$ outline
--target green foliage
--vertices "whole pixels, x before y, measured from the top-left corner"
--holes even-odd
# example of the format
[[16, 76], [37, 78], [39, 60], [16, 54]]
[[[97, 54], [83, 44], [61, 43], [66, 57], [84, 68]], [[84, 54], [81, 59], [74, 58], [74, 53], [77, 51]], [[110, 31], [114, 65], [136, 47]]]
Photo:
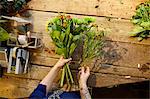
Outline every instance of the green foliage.
[[27, 4], [26, 0], [14, 0], [14, 7], [16, 11], [17, 11], [21, 10], [23, 6]]
[[[61, 15], [58, 16], [53, 18], [49, 21], [49, 22], [46, 28], [49, 32], [54, 44], [56, 45], [56, 53], [65, 57], [63, 58], [70, 58], [73, 54], [76, 48], [80, 45], [79, 43], [83, 42], [83, 61], [88, 58], [92, 58], [100, 56], [101, 52], [102, 44], [102, 37], [104, 36], [104, 32], [99, 32], [98, 30], [98, 26], [95, 24], [93, 24], [95, 20], [94, 18], [89, 17], [85, 17], [81, 19], [77, 18], [71, 18], [71, 16]], [[69, 84], [74, 82], [68, 65], [67, 63], [66, 65], [63, 69], [61, 81], [61, 86], [63, 86], [64, 78], [66, 74], [66, 79]], [[70, 78], [70, 79], [68, 78], [69, 76]]]
[[104, 31], [100, 31], [102, 32], [97, 32], [97, 35], [96, 32], [89, 32], [86, 34], [84, 40], [85, 38], [84, 42], [83, 51], [83, 56], [82, 54], [83, 58], [83, 61], [87, 59], [90, 59], [101, 56], [102, 51], [101, 53], [101, 51], [103, 46], [103, 41], [102, 37], [104, 36]]
[[27, 6], [27, 2], [30, 0], [15, 0], [11, 1], [5, 0], [1, 0], [0, 3], [1, 6], [0, 10], [0, 14], [4, 15], [8, 15], [12, 14], [12, 15], [17, 13], [18, 11], [22, 10], [22, 9], [26, 4]]
[[9, 37], [9, 36], [8, 32], [1, 27], [0, 28], [0, 41], [4, 41], [8, 39]]
[[0, 18], [0, 42], [3, 41], [7, 40], [9, 37], [9, 35], [7, 31], [1, 27], [1, 23], [6, 22], [8, 21], [4, 20], [1, 20]]
[[138, 37], [139, 42], [140, 41], [144, 39], [144, 38], [148, 38], [150, 35], [150, 1], [146, 1], [148, 2], [142, 3], [141, 4], [137, 6], [136, 11], [136, 15], [133, 16], [131, 21], [136, 25], [135, 29], [131, 32], [130, 31], [130, 36], [133, 36]]

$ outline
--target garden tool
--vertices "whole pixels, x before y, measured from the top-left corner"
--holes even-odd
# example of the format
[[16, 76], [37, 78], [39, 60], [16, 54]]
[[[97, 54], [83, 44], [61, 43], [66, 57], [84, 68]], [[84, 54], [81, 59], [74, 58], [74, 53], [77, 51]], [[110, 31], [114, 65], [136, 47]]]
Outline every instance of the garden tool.
[[28, 72], [27, 71], [28, 62], [29, 58], [29, 52], [26, 50], [22, 48], [15, 47], [10, 49], [9, 61], [9, 65], [7, 71], [7, 73], [11, 73], [20, 74]]
[[17, 22], [28, 24], [30, 23], [31, 25], [32, 22], [33, 21], [22, 18], [18, 17], [11, 16], [13, 17], [5, 16], [0, 16], [3, 18], [16, 21]]

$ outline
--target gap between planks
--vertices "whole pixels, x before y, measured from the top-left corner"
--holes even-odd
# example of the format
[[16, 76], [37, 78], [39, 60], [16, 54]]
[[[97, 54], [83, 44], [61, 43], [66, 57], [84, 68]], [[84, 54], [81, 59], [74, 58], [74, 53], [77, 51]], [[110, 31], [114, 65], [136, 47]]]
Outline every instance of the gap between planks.
[[95, 15], [99, 16], [100, 15], [104, 16], [117, 17], [127, 18], [131, 18], [134, 13], [135, 10], [137, 5], [143, 2], [148, 1], [146, 0], [138, 0], [134, 1], [130, 0], [71, 0], [73, 1], [67, 0], [60, 0], [56, 2], [55, 0], [50, 0], [52, 1], [46, 0], [32, 0], [32, 1], [28, 3], [30, 9], [40, 10], [49, 11], [62, 12], [71, 13], [82, 14]]
[[[129, 36], [129, 32], [134, 28], [133, 24], [128, 20], [120, 19], [112, 19], [108, 17], [98, 17], [100, 18], [94, 17], [96, 18], [96, 22], [99, 26], [99, 28], [103, 30], [103, 29], [107, 32], [109, 32], [106, 35], [106, 40], [121, 42], [123, 42], [137, 44], [150, 45], [150, 43], [149, 39], [141, 41], [140, 43], [137, 39], [138, 38], [134, 38]], [[29, 10], [29, 11], [32, 15], [31, 19], [33, 20], [33, 30], [31, 31], [35, 32], [44, 34], [43, 35], [42, 38], [47, 40], [49, 42], [53, 42], [51, 41], [53, 40], [48, 40], [48, 34], [46, 31], [46, 27], [45, 29], [46, 24], [49, 19], [58, 15], [59, 14], [47, 12], [35, 11]], [[78, 17], [80, 18], [85, 16], [79, 15], [72, 15], [72, 17]], [[39, 17], [40, 16], [42, 17]], [[50, 36], [49, 38], [50, 39]]]

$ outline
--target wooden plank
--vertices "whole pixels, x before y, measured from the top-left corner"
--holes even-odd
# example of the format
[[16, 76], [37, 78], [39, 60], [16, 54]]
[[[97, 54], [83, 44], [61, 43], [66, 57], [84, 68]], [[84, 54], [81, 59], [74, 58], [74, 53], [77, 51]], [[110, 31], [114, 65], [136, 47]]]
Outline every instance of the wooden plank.
[[[137, 64], [144, 64], [149, 62], [150, 58], [147, 56], [149, 54], [149, 47], [148, 47], [150, 40], [148, 39], [141, 42], [136, 41], [135, 39], [131, 38], [128, 37], [128, 33], [133, 27], [129, 20], [123, 20], [111, 19], [111, 21], [110, 22], [108, 18], [104, 18], [99, 17], [101, 18], [97, 18], [97, 23], [99, 23], [100, 27], [112, 32], [107, 34], [107, 40], [116, 41], [120, 41], [116, 43], [115, 42], [109, 43], [107, 45], [107, 50], [110, 51], [105, 53], [105, 58], [106, 56], [107, 60], [104, 60], [108, 63], [115, 65], [119, 65], [131, 67], [137, 67]], [[43, 50], [35, 55], [35, 56], [37, 56], [32, 59], [36, 61], [32, 61], [35, 65], [37, 61], [37, 64], [41, 63], [42, 65], [46, 65], [48, 66], [51, 61], [50, 57], [54, 57], [56, 56], [53, 52], [55, 51], [50, 51], [56, 49], [55, 48], [55, 46], [50, 42], [52, 42], [49, 36], [48, 37], [48, 33], [46, 33], [45, 28], [46, 21], [50, 19], [49, 18], [56, 16], [58, 14], [45, 12], [33, 11], [29, 11], [32, 13], [33, 17], [33, 31], [38, 32], [37, 34], [38, 36], [38, 33], [42, 33], [42, 35], [41, 37], [43, 41], [44, 45]], [[83, 17], [81, 16], [75, 16], [78, 17]], [[40, 15], [42, 17], [37, 17]], [[127, 43], [122, 43], [124, 42], [129, 42]], [[45, 51], [48, 49], [49, 51]], [[59, 56], [55, 57], [58, 58], [58, 57]], [[118, 58], [122, 57], [121, 58], [121, 59]], [[142, 45], [137, 45], [140, 44]], [[131, 59], [132, 61], [129, 60]], [[36, 21], [37, 20], [39, 21]], [[131, 44], [132, 43], [134, 44]], [[147, 52], [147, 55], [146, 54]], [[109, 54], [111, 55], [108, 55]], [[116, 58], [118, 59], [115, 59]]]
[[[102, 30], [103, 30], [107, 32], [106, 37], [107, 40], [118, 41], [122, 42], [126, 42], [140, 44], [150, 45], [150, 39], [144, 40], [141, 42], [138, 41], [137, 38], [135, 38], [129, 37], [129, 33], [134, 27], [132, 23], [129, 21], [131, 20], [117, 19], [105, 17], [93, 17], [96, 18], [96, 22], [99, 26], [101, 31]], [[52, 41], [49, 36], [48, 32], [46, 30], [46, 24], [48, 21], [49, 20], [53, 17], [57, 16], [59, 14], [54, 13], [38, 11], [34, 11], [30, 10], [31, 15], [32, 13], [33, 27], [33, 31], [38, 33], [36, 34], [41, 36], [40, 37], [44, 40], [43, 41], [44, 45], [49, 48], [54, 48], [54, 45], [50, 43], [48, 43]], [[80, 15], [71, 15], [72, 17], [76, 17], [81, 18], [85, 16]]]
[[33, 65], [29, 70], [27, 74], [19, 74], [21, 75], [10, 74], [5, 72], [4, 75], [7, 76], [15, 77], [27, 79], [40, 80], [42, 80], [48, 73], [51, 69], [51, 67], [47, 67], [35, 65]]
[[[137, 44], [128, 43], [116, 42], [107, 41], [104, 48], [103, 47], [103, 51], [102, 60], [101, 58], [100, 63], [104, 63], [109, 64], [122, 66], [127, 67], [137, 68], [139, 63], [140, 64], [142, 65], [145, 64], [149, 64], [150, 62], [150, 55], [149, 57], [150, 51], [149, 52], [150, 46], [141, 45]], [[50, 54], [49, 55], [46, 51], [45, 54], [43, 51], [42, 55], [36, 56], [30, 59], [36, 59], [31, 62], [34, 64], [39, 64], [48, 66], [50, 65], [54, 65], [55, 62], [56, 64], [57, 59], [52, 58], [50, 58], [54, 56]]]
[[125, 43], [117, 42], [113, 42], [109, 41], [111, 42], [106, 42], [105, 46], [103, 50], [104, 50], [104, 55], [102, 57], [102, 62], [105, 63], [116, 65], [124, 66], [129, 67], [133, 67], [137, 68], [137, 65], [140, 64], [145, 64], [149, 63], [150, 59], [150, 57], [148, 56], [150, 53], [149, 49], [150, 47], [150, 46], [139, 45], [137, 44]]
[[0, 97], [7, 98], [23, 98], [27, 97], [25, 98], [29, 97], [29, 96], [37, 85], [38, 85], [39, 81], [35, 80], [23, 79], [12, 77], [4, 76], [4, 77], [0, 79]]
[[60, 0], [56, 2], [55, 0], [50, 0], [52, 1], [46, 0], [32, 0], [29, 4], [30, 9], [39, 10], [48, 11], [63, 12], [67, 13], [82, 14], [88, 15], [105, 16], [115, 17], [124, 18], [131, 18], [134, 13], [136, 6], [142, 2], [149, 1], [147, 0], [114, 0], [70, 0]]
[[50, 56], [48, 58], [48, 55], [42, 56], [32, 56], [35, 58], [31, 58], [31, 63], [34, 64], [43, 65], [48, 66], [52, 66], [58, 61], [58, 57], [57, 59], [55, 58], [51, 58], [51, 54], [49, 54]]
[[110, 75], [106, 74], [97, 73], [93, 75], [91, 75], [91, 77], [88, 82], [88, 85], [94, 87], [104, 87], [116, 85], [120, 84], [133, 83], [143, 81], [147, 79], [142, 78], [137, 78], [131, 77], [130, 79], [123, 77], [125, 76], [112, 75], [108, 74]]
[[[126, 77], [126, 76], [135, 77], [141, 77], [150, 79], [150, 66], [146, 65], [148, 66], [144, 65], [143, 68], [141, 65], [141, 68], [136, 67], [138, 68], [132, 68], [119, 66], [115, 66], [106, 64], [100, 64], [97, 66], [92, 66], [94, 67], [90, 66], [89, 66], [93, 72], [101, 73], [112, 74], [118, 75]], [[88, 66], [87, 64], [86, 66]]]
[[[95, 67], [97, 66], [93, 67], [91, 64], [91, 66], [87, 65], [85, 66], [89, 66], [91, 68], [91, 72], [96, 73], [100, 73], [111, 74], [123, 76], [125, 77], [126, 76], [137, 77], [142, 78], [146, 78], [150, 79], [150, 69], [145, 69], [145, 71], [141, 70], [143, 69], [134, 68], [120, 67], [106, 64], [102, 64], [105, 66], [101, 66], [97, 67], [99, 66]], [[31, 79], [38, 80], [42, 80], [48, 73], [51, 69], [51, 67], [45, 67], [41, 66], [33, 65], [31, 69], [27, 74], [19, 75], [5, 73], [4, 75], [8, 76], [12, 76], [22, 78]], [[77, 68], [72, 65], [72, 70], [77, 71], [78, 68]]]
[[[0, 80], [0, 95], [1, 97], [10, 98], [21, 98], [28, 97], [37, 86], [39, 82], [39, 80], [35, 80], [27, 79], [18, 78], [17, 76], [15, 77], [8, 75], [6, 76], [5, 76], [1, 79]], [[116, 85], [120, 84], [131, 83], [143, 81], [147, 80], [146, 79], [142, 78], [137, 78], [133, 77], [129, 78], [125, 78], [124, 76], [115, 75], [99, 73], [91, 73], [90, 79], [88, 81], [88, 86], [93, 87], [104, 87]], [[43, 70], [42, 69], [39, 69], [41, 73], [38, 75], [35, 76], [42, 77], [40, 76], [43, 72]], [[45, 69], [44, 69], [47, 73], [47, 69], [50, 67], [44, 67]], [[41, 68], [43, 68], [43, 67], [42, 67], [38, 66]]]
[[[143, 81], [147, 79], [150, 79], [150, 72], [149, 70], [145, 72], [143, 72], [137, 69], [133, 68], [128, 68], [122, 67], [110, 66], [112, 67], [103, 68], [99, 68], [101, 69], [95, 68], [91, 69], [91, 78], [90, 76], [91, 81], [88, 81], [91, 83], [90, 86], [97, 87], [101, 86], [102, 88], [102, 85], [105, 86], [107, 86], [109, 82], [106, 80], [112, 79], [112, 81], [112, 82], [114, 81], [115, 82], [110, 84], [113, 84], [111, 85], [126, 83], [134, 82], [139, 81]], [[51, 68], [52, 67], [45, 67], [41, 66], [33, 65], [30, 72], [27, 73], [29, 74], [23, 75], [18, 75], [8, 74], [6, 73], [3, 75], [16, 77], [27, 79], [32, 79], [41, 80], [47, 75]], [[101, 85], [97, 84], [93, 84], [94, 82], [96, 80], [99, 84], [101, 78], [105, 80], [103, 81], [107, 81], [103, 84]], [[73, 75], [74, 73], [74, 77], [77, 81], [77, 72], [78, 70], [74, 68], [73, 70], [72, 68]], [[59, 72], [57, 78], [55, 81], [56, 82], [60, 79], [58, 78], [60, 74]], [[117, 80], [121, 80], [123, 82], [117, 82], [115, 81]], [[126, 76], [131, 76], [128, 78], [126, 78]], [[113, 79], [117, 79], [115, 80], [113, 80]], [[92, 81], [93, 79], [94, 81]], [[95, 78], [94, 77], [95, 75]]]

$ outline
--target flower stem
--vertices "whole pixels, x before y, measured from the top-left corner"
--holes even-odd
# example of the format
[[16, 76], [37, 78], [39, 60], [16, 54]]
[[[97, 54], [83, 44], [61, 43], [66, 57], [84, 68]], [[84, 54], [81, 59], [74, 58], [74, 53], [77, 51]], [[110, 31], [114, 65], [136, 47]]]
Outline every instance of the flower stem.
[[63, 87], [64, 80], [65, 72], [65, 67], [63, 67], [62, 74], [61, 78], [60, 87]]
[[74, 82], [70, 69], [68, 64], [66, 64], [66, 65], [70, 79], [72, 84], [74, 83]]
[[66, 76], [66, 79], [69, 86], [70, 84], [68, 76], [67, 66], [65, 66], [66, 70], [65, 72]]

